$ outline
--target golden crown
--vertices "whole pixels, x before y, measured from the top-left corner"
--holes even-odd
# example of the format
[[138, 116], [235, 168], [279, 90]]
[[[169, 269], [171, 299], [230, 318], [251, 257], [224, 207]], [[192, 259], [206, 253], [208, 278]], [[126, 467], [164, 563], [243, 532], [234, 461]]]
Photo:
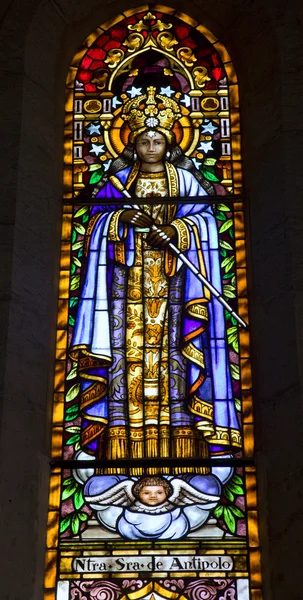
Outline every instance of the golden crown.
[[[148, 130], [156, 130], [164, 135], [170, 144], [173, 138], [172, 128], [175, 122], [181, 117], [181, 113], [178, 104], [175, 100], [160, 94], [156, 94], [156, 88], [152, 86], [147, 88], [147, 94], [143, 94], [133, 99], [127, 99], [127, 95], [123, 95], [124, 105], [121, 117], [127, 121], [131, 129], [130, 142], [133, 143], [137, 136]], [[179, 98], [180, 94], [176, 93], [175, 98]]]

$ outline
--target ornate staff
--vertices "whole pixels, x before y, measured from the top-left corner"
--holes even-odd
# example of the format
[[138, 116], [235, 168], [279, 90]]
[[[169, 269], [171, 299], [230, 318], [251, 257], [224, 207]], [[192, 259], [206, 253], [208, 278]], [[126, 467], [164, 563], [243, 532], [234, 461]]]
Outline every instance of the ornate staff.
[[[190, 260], [170, 241], [167, 245], [170, 249], [190, 270], [207, 288], [220, 304], [224, 306], [243, 328], [248, 328], [247, 324], [232, 308], [219, 292], [204, 276]], [[116, 188], [119, 191], [128, 198], [133, 199], [129, 193], [118, 178], [112, 175], [109, 178], [111, 182]], [[164, 240], [169, 240], [169, 237], [154, 224], [151, 229], [159, 234], [160, 237]], [[134, 208], [143, 213], [138, 205], [133, 204]]]

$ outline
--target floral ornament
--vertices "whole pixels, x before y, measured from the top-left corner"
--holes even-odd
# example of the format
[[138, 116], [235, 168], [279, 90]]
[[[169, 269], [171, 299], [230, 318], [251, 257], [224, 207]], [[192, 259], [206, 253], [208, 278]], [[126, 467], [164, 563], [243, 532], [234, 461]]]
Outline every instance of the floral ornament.
[[190, 67], [194, 65], [194, 64], [197, 60], [192, 49], [188, 47], [182, 47], [177, 50], [177, 57], [182, 60], [186, 66]]
[[153, 117], [150, 117], [146, 119], [145, 124], [149, 127], [153, 128], [157, 126], [159, 124], [159, 120], [157, 118]]
[[122, 49], [118, 49], [114, 48], [109, 50], [107, 57], [104, 61], [107, 65], [108, 63], [109, 68], [114, 69], [124, 57], [124, 52]]

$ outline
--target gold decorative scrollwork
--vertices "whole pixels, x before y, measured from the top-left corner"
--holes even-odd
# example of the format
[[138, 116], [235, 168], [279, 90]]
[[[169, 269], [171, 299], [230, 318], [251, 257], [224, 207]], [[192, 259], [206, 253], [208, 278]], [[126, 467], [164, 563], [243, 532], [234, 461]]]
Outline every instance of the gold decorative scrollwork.
[[202, 66], [197, 66], [193, 71], [193, 75], [195, 83], [197, 87], [197, 88], [201, 88], [205, 87], [206, 82], [211, 80], [209, 79], [212, 79], [208, 76], [208, 72], [206, 67]]
[[128, 25], [128, 29], [131, 31], [140, 32], [144, 30], [148, 30], [148, 24], [147, 26], [144, 22], [143, 24], [143, 20], [141, 20], [137, 23]]
[[165, 31], [158, 34], [157, 39], [158, 44], [164, 49], [168, 52], [173, 52], [173, 46], [177, 44], [178, 44], [178, 42], [174, 36], [169, 32]]
[[159, 30], [159, 32], [161, 32], [165, 30], [171, 29], [172, 28], [172, 24], [170, 23], [167, 24], [162, 22], [162, 21], [158, 19], [156, 23], [152, 25], [152, 30]]
[[133, 69], [129, 71], [129, 75], [130, 77], [134, 77], [138, 75], [139, 74], [139, 70], [140, 69], [137, 68]]
[[151, 20], [149, 21], [156, 19], [156, 16], [154, 15], [149, 11], [143, 18], [145, 20]]
[[136, 32], [129, 34], [129, 35], [126, 40], [125, 39], [124, 45], [128, 47], [128, 51], [131, 53], [137, 51], [135, 50], [139, 50], [144, 42], [144, 37], [141, 33]]
[[92, 83], [95, 83], [97, 88], [101, 90], [105, 88], [107, 86], [107, 82], [109, 74], [105, 69], [99, 68], [101, 69], [96, 69], [94, 72], [94, 78], [92, 79]]
[[107, 58], [103, 61], [108, 64], [109, 68], [114, 69], [121, 61], [124, 57], [124, 52], [122, 49], [114, 48], [108, 51]]
[[192, 49], [188, 47], [182, 47], [177, 50], [177, 55], [178, 59], [182, 60], [183, 63], [188, 67], [190, 67], [194, 65], [194, 64], [197, 60]]

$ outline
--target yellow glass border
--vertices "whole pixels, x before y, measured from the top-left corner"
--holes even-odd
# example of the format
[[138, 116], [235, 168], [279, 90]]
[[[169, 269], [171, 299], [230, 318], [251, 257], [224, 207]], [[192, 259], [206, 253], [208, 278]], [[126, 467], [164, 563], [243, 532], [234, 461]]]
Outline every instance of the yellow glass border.
[[[67, 351], [68, 304], [69, 295], [72, 212], [72, 205], [64, 205], [63, 210], [57, 327], [55, 393], [54, 400], [52, 435], [52, 458], [62, 458], [64, 394], [65, 367]], [[239, 92], [237, 78], [231, 59], [227, 50], [207, 28], [189, 16], [172, 8], [157, 4], [150, 7], [169, 15], [173, 15], [196, 29], [213, 45], [216, 52], [220, 55], [228, 76], [228, 90], [231, 131], [232, 167], [234, 178], [234, 193], [240, 195], [242, 188], [241, 149], [239, 101]], [[80, 62], [97, 38], [110, 27], [127, 17], [150, 8], [149, 4], [127, 10], [99, 26], [85, 39], [73, 58], [67, 75], [66, 86], [64, 141], [64, 198], [72, 200], [73, 196], [73, 181], [72, 177], [73, 151], [74, 81]], [[55, 533], [58, 529], [61, 486], [60, 469], [52, 471], [50, 482], [45, 584], [45, 600], [55, 600], [56, 594], [55, 588], [57, 579], [57, 553], [58, 537]], [[262, 600], [257, 510], [256, 478], [254, 469], [245, 469], [249, 544], [251, 548], [250, 559], [251, 595], [252, 600]], [[243, 427], [245, 432], [244, 455], [248, 458], [253, 457], [253, 417], [250, 361], [249, 356], [250, 338], [249, 331], [239, 331], [239, 339], [241, 362], [241, 379]], [[240, 282], [238, 304], [239, 315], [248, 322], [249, 318], [248, 311], [246, 265], [245, 234], [243, 205], [239, 203], [235, 207], [235, 227], [237, 231], [235, 247], [237, 278]], [[197, 573], [197, 577], [222, 577], [222, 573]], [[235, 572], [229, 576], [247, 577], [249, 573]], [[69, 572], [68, 576], [71, 580], [80, 577]], [[62, 572], [58, 577], [65, 578], [68, 574]], [[91, 579], [91, 574], [84, 575], [83, 579]], [[108, 577], [104, 574], [98, 574], [99, 579]], [[116, 574], [116, 578], [125, 577], [125, 574]], [[181, 577], [180, 572], [169, 575]], [[132, 577], [137, 578], [139, 573], [134, 573]], [[191, 571], [190, 576], [195, 576]]]

